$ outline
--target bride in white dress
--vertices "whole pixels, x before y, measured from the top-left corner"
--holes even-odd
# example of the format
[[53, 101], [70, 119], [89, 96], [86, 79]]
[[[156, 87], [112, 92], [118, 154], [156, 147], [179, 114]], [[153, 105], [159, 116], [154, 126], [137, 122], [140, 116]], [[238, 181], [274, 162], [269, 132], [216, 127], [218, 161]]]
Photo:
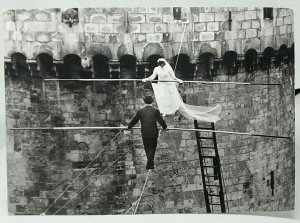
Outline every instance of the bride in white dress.
[[[157, 75], [159, 82], [156, 84], [152, 83], [152, 85], [159, 110], [164, 115], [174, 114], [178, 110], [181, 114], [189, 119], [195, 119], [200, 121], [209, 122], [214, 122], [220, 120], [219, 115], [221, 111], [221, 106], [217, 105], [214, 107], [209, 107], [190, 105], [184, 103], [177, 89], [177, 83], [183, 83], [182, 79], [177, 79], [172, 68], [166, 60], [161, 58], [157, 61], [159, 66], [155, 67], [153, 73], [150, 77], [142, 79], [143, 82], [150, 81], [154, 80]], [[172, 81], [170, 82], [163, 82], [165, 81]]]

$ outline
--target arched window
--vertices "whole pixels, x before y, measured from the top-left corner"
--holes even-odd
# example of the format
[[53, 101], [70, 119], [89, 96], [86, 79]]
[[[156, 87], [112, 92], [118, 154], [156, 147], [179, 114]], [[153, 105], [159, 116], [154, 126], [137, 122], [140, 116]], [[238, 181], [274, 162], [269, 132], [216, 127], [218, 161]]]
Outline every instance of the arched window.
[[207, 52], [202, 54], [199, 57], [198, 70], [200, 74], [204, 73], [206, 77], [211, 77], [211, 76], [216, 74], [216, 68], [214, 62], [214, 55], [210, 53]]
[[250, 49], [246, 52], [245, 57], [245, 66], [246, 72], [252, 72], [257, 69], [257, 51], [254, 49]]
[[190, 79], [194, 77], [194, 71], [195, 67], [190, 63], [190, 57], [185, 54], [179, 54], [173, 58], [173, 67], [176, 77], [184, 79]]
[[237, 74], [238, 72], [238, 68], [239, 66], [237, 58], [237, 53], [233, 51], [229, 51], [225, 53], [223, 57], [223, 64], [225, 65], [227, 72], [227, 74]]
[[292, 44], [291, 48], [288, 49], [289, 53], [289, 58], [290, 62], [294, 63], [294, 44]]
[[30, 76], [30, 73], [28, 65], [26, 61], [26, 56], [20, 53], [14, 53], [11, 57], [13, 65], [13, 69], [15, 70], [15, 75], [18, 76], [22, 76], [26, 75]]
[[288, 64], [289, 62], [288, 48], [287, 47], [285, 44], [282, 44], [279, 49], [278, 52], [277, 61], [276, 61], [278, 66], [282, 65], [283, 64]]
[[41, 76], [46, 77], [54, 75], [53, 66], [53, 57], [46, 53], [42, 53], [38, 55], [37, 58], [38, 69], [41, 75]]
[[134, 56], [130, 55], [125, 55], [120, 58], [120, 78], [122, 79], [131, 78], [135, 78], [136, 76], [136, 58]]
[[275, 53], [273, 48], [272, 47], [268, 47], [264, 50], [263, 54], [263, 58], [262, 56], [261, 63], [262, 69], [268, 69], [275, 68]]
[[63, 64], [62, 69], [60, 75], [61, 78], [77, 79], [81, 78], [81, 73], [82, 75], [83, 68], [81, 64], [81, 58], [78, 56], [74, 54], [68, 54], [70, 55], [66, 55], [63, 60]]
[[93, 68], [94, 78], [98, 79], [103, 78], [108, 78], [110, 77], [109, 70], [109, 60], [106, 56], [99, 54], [97, 55], [96, 55], [92, 58]]

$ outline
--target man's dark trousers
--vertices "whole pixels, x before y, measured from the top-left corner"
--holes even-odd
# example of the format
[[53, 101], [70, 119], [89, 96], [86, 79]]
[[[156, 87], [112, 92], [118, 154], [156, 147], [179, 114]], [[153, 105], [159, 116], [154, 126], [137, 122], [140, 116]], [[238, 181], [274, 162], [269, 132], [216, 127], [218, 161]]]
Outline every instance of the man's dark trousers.
[[154, 158], [157, 146], [157, 138], [144, 139], [143, 137], [143, 142], [145, 150], [145, 151], [147, 158], [147, 162], [146, 169], [153, 169], [154, 167]]
[[132, 120], [128, 123], [128, 129], [132, 128], [139, 120], [141, 123], [141, 129], [142, 137], [146, 155], [147, 157], [147, 162], [146, 169], [153, 169], [154, 167], [154, 158], [157, 145], [158, 132], [157, 123], [158, 122], [165, 130], [167, 126], [165, 122], [161, 116], [158, 109], [156, 109], [151, 106], [147, 106], [142, 109], [138, 110], [136, 114]]

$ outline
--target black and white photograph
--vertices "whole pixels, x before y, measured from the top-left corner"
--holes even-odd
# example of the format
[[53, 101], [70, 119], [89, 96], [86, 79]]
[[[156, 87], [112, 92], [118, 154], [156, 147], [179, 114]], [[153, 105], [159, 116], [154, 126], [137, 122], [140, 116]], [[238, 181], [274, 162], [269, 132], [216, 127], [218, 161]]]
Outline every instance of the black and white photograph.
[[204, 7], [176, 7], [172, 5], [165, 7], [105, 7], [35, 8], [30, 9], [12, 8], [3, 11], [4, 68], [5, 92], [7, 190], [8, 215], [92, 215], [221, 214], [240, 214], [291, 211], [295, 209], [295, 93], [294, 12], [292, 8], [273, 7]]

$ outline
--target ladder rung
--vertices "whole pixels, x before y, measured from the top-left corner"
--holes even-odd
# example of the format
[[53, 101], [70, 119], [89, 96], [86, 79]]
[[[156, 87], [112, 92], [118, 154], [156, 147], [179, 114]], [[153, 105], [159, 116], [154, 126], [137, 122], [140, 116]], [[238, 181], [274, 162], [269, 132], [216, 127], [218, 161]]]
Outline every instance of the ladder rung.
[[205, 185], [209, 187], [210, 186], [216, 187], [220, 187], [220, 185], [211, 185], [207, 184]]
[[208, 137], [204, 137], [200, 136], [197, 138], [204, 139], [213, 139], [215, 138]]
[[206, 194], [209, 196], [215, 196], [220, 197], [220, 195], [212, 194]]
[[203, 158], [216, 158], [216, 156], [200, 156]]
[[210, 175], [205, 175], [203, 176], [213, 178], [217, 177], [218, 176]]
[[208, 149], [214, 149], [216, 147], [203, 146], [201, 146], [201, 148]]
[[212, 203], [209, 205], [222, 205], [219, 203]]
[[205, 168], [217, 168], [219, 166], [202, 166]]

